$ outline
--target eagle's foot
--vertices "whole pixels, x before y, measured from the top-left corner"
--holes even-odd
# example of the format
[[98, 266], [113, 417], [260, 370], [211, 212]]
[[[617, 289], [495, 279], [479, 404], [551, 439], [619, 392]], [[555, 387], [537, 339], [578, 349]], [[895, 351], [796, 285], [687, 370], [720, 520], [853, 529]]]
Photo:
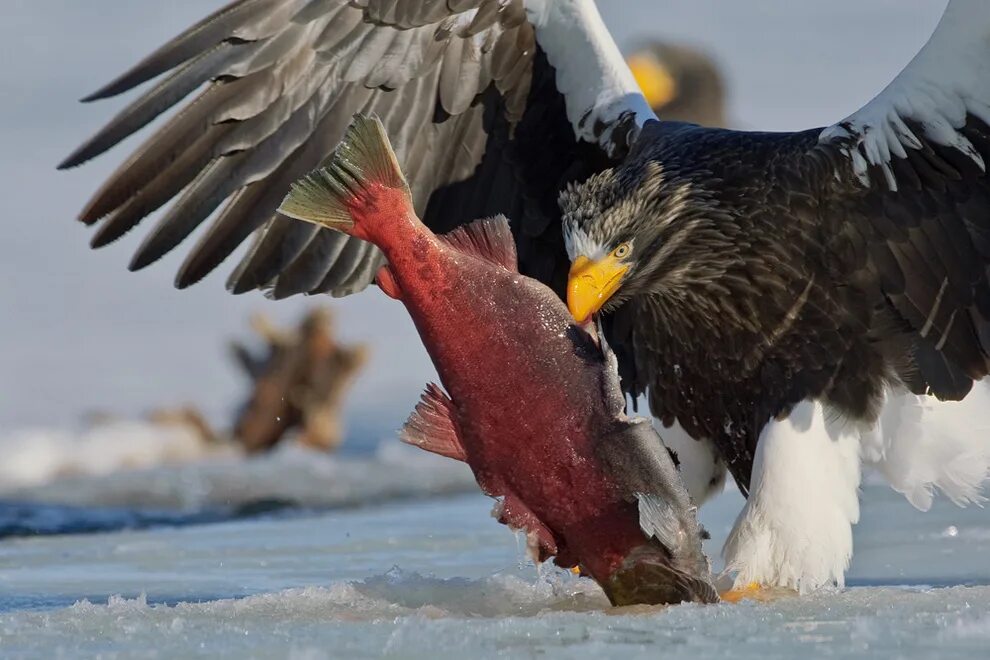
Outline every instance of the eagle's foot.
[[744, 600], [751, 600], [759, 602], [771, 602], [783, 597], [797, 595], [797, 591], [780, 587], [775, 587], [765, 586], [754, 581], [740, 587], [734, 587], [724, 592], [720, 593], [720, 599], [725, 602], [736, 604]]

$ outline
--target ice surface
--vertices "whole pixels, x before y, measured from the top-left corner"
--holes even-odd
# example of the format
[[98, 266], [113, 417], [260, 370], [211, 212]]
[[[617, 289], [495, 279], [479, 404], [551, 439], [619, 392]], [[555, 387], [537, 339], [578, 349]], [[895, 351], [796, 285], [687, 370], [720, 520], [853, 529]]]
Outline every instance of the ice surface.
[[535, 654], [561, 652], [588, 657], [603, 653], [645, 657], [694, 658], [720, 652], [734, 644], [733, 658], [790, 657], [801, 648], [815, 647], [815, 655], [903, 657], [906, 652], [950, 657], [983, 652], [990, 641], [990, 620], [984, 610], [990, 600], [990, 587], [931, 589], [862, 588], [804, 599], [792, 598], [769, 604], [645, 608], [629, 614], [602, 612], [604, 599], [583, 580], [559, 578], [536, 581], [500, 576], [477, 580], [455, 579], [441, 580], [395, 571], [370, 579], [204, 603], [150, 604], [146, 597], [112, 597], [106, 605], [84, 601], [54, 612], [34, 612], [0, 616], [0, 647], [9, 653], [38, 650], [40, 644], [74, 653], [113, 652], [122, 656], [228, 655], [318, 657], [429, 656], [441, 649], [458, 657], [514, 653]]
[[[435, 657], [439, 653], [468, 657], [556, 655], [693, 658], [729, 655], [735, 658], [845, 657], [981, 657], [990, 641], [990, 516], [987, 511], [940, 502], [926, 515], [915, 511], [891, 489], [867, 485], [849, 589], [771, 603], [612, 611], [593, 583], [544, 567], [539, 571], [525, 561], [524, 546], [489, 516], [491, 500], [474, 495], [183, 528], [5, 540], [0, 546], [0, 656], [209, 657]], [[716, 555], [741, 501], [730, 492], [702, 510], [702, 520], [714, 536], [706, 549]]]
[[331, 507], [365, 505], [397, 498], [407, 498], [467, 491], [477, 488], [470, 472], [463, 464], [437, 457], [393, 441], [385, 441], [372, 456], [339, 457], [313, 451], [294, 445], [287, 445], [268, 455], [245, 459], [239, 457], [145, 470], [126, 470], [96, 478], [76, 477], [58, 479], [42, 486], [9, 492], [5, 496], [45, 502], [72, 502], [95, 506], [127, 505], [189, 510], [212, 506], [233, 506], [265, 501], [279, 501], [306, 507]]
[[639, 609], [631, 612], [607, 611], [607, 600], [589, 581], [559, 575], [537, 580], [502, 575], [479, 579], [437, 579], [396, 570], [368, 579], [202, 603], [149, 603], [145, 595], [130, 599], [113, 595], [105, 605], [82, 601], [58, 610], [0, 615], [0, 650], [10, 654], [50, 653], [54, 656], [99, 653], [114, 657], [226, 656], [331, 658], [336, 657], [434, 657], [439, 651], [457, 657], [483, 657], [505, 654], [530, 656], [562, 652], [571, 657], [644, 657], [689, 658], [721, 656], [731, 650], [733, 658], [788, 658], [813, 648], [815, 657], [862, 655], [875, 658], [930, 657], [979, 657], [990, 643], [990, 587], [956, 587], [939, 589], [859, 588], [804, 598], [785, 598], [775, 603]]
[[[691, 605], [616, 614], [588, 609], [597, 599], [576, 585], [494, 578], [475, 581], [431, 580], [415, 575], [403, 575], [205, 603], [149, 604], [145, 598], [113, 598], [104, 606], [84, 601], [55, 612], [0, 616], [0, 647], [8, 654], [37, 654], [42, 648], [52, 657], [100, 654], [104, 657], [292, 657], [296, 658], [435, 657], [439, 652], [451, 657], [532, 656], [561, 653], [569, 657], [679, 658], [720, 657], [730, 652], [733, 658], [791, 658], [810, 651], [815, 657], [982, 657], [990, 643], [990, 624], [985, 611], [990, 602], [990, 587], [915, 590], [891, 588], [861, 589], [804, 599], [789, 599], [770, 604], [701, 606]], [[419, 592], [429, 592], [429, 601], [420, 604]]]
[[0, 539], [7, 537], [96, 532], [208, 523], [237, 518], [256, 516], [281, 508], [270, 503], [259, 503], [253, 506], [233, 507], [188, 511], [149, 510], [115, 507], [88, 507], [30, 502], [12, 502], [0, 501]]

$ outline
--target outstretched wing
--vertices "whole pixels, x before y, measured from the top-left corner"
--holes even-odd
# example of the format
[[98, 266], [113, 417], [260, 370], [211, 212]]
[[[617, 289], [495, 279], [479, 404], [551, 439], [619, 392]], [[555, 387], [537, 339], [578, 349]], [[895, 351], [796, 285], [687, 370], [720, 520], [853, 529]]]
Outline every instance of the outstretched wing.
[[883, 92], [854, 114], [823, 131], [818, 138], [821, 149], [841, 153], [842, 166], [833, 173], [841, 180], [828, 197], [828, 209], [837, 232], [866, 245], [863, 265], [882, 297], [875, 302], [893, 307], [901, 327], [888, 329], [888, 334], [910, 330], [910, 359], [900, 366], [898, 376], [916, 393], [928, 392], [944, 399], [961, 399], [990, 369], [990, 179], [986, 173], [990, 157], [990, 5], [979, 0], [951, 0], [935, 32], [920, 52]]
[[590, 0], [360, 0], [237, 0], [185, 31], [85, 101], [117, 96], [153, 79], [160, 79], [63, 162], [61, 168], [75, 167], [105, 151], [195, 93], [117, 169], [80, 213], [82, 222], [99, 225], [92, 242], [95, 248], [115, 241], [155, 211], [171, 203], [135, 254], [130, 268], [144, 268], [174, 248], [222, 207], [187, 257], [176, 278], [178, 288], [200, 281], [253, 233], [254, 243], [227, 283], [234, 293], [265, 287], [276, 297], [321, 291], [343, 296], [369, 285], [384, 259], [375, 247], [344, 235], [280, 218], [275, 211], [292, 182], [323, 163], [355, 112], [376, 113], [384, 122], [411, 185], [417, 210], [434, 230], [443, 231], [483, 215], [504, 213], [513, 219], [523, 271], [550, 282], [560, 278], [566, 262], [561, 244], [556, 196], [562, 182], [584, 176], [623, 155], [640, 125], [652, 116]]

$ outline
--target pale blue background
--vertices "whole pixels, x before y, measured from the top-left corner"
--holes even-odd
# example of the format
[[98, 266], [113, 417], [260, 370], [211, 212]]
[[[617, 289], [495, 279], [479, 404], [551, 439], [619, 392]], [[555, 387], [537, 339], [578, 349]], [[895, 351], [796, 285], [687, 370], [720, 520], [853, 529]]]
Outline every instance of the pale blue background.
[[[0, 301], [0, 431], [18, 427], [74, 424], [85, 411], [100, 409], [131, 415], [157, 405], [192, 401], [222, 421], [243, 388], [224, 351], [226, 339], [243, 334], [249, 312], [261, 309], [281, 319], [295, 319], [312, 299], [271, 304], [257, 294], [233, 298], [223, 290], [228, 265], [192, 290], [177, 292], [170, 283], [181, 258], [176, 255], [137, 275], [125, 271], [141, 230], [99, 253], [86, 247], [91, 231], [73, 220], [76, 211], [137, 140], [78, 170], [60, 174], [53, 166], [123, 104], [121, 100], [82, 106], [77, 101], [184, 27], [222, 4], [219, 0], [5, 0], [0, 6]], [[704, 45], [720, 60], [731, 86], [730, 115], [737, 126], [755, 129], [798, 129], [827, 124], [856, 109], [886, 84], [926, 40], [945, 4], [944, 0], [831, 0], [822, 3], [785, 0], [602, 0], [602, 12], [622, 48], [651, 35]], [[384, 435], [403, 420], [432, 370], [401, 308], [376, 291], [333, 303], [344, 336], [370, 342], [375, 356], [349, 400], [350, 420], [362, 433]]]

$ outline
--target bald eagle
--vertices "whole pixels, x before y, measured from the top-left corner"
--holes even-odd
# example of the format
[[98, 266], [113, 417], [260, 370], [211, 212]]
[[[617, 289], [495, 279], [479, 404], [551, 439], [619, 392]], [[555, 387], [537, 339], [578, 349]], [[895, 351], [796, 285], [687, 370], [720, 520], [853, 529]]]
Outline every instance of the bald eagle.
[[175, 285], [183, 288], [200, 280], [250, 236], [250, 247], [227, 281], [234, 294], [261, 288], [275, 299], [306, 292], [346, 296], [371, 284], [384, 258], [372, 245], [276, 214], [291, 183], [323, 163], [355, 112], [376, 113], [384, 122], [408, 177], [418, 214], [437, 232], [498, 212], [511, 217], [522, 271], [557, 288], [578, 320], [599, 313], [621, 361], [624, 388], [646, 398], [668, 444], [677, 452], [688, 488], [698, 504], [720, 489], [727, 470], [748, 499], [723, 552], [734, 583], [809, 589], [842, 581], [851, 553], [862, 463], [874, 464], [916, 507], [927, 508], [936, 489], [960, 504], [978, 501], [990, 459], [987, 428], [966, 428], [961, 416], [990, 402], [983, 378], [990, 369], [990, 179], [990, 6], [982, 0], [951, 0], [931, 39], [899, 75], [866, 106], [832, 126], [791, 133], [739, 132], [657, 120], [590, 0], [236, 0], [184, 32], [85, 101], [107, 98], [159, 79], [61, 165], [70, 169], [104, 152], [192, 94], [112, 175], [79, 215], [86, 224], [99, 224], [92, 245], [105, 246], [172, 201], [139, 248], [130, 268], [144, 268], [172, 249], [212, 215], [212, 222], [181, 266]]

